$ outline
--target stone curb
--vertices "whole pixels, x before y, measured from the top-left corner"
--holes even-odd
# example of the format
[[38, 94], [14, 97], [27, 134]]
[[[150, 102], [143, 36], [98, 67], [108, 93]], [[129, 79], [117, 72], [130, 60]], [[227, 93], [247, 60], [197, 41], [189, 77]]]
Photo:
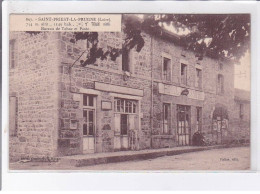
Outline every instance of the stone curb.
[[145, 153], [134, 153], [126, 155], [110, 156], [87, 158], [76, 159], [70, 158], [60, 158], [60, 163], [67, 165], [78, 167], [88, 166], [101, 164], [114, 163], [130, 161], [137, 160], [143, 160], [152, 159], [165, 156], [179, 155], [179, 154], [195, 152], [209, 150], [215, 149], [219, 149], [235, 147], [240, 147], [247, 146], [250, 144], [245, 144], [243, 145], [222, 145], [203, 147], [196, 147], [188, 149], [178, 150], [151, 150], [151, 152]]

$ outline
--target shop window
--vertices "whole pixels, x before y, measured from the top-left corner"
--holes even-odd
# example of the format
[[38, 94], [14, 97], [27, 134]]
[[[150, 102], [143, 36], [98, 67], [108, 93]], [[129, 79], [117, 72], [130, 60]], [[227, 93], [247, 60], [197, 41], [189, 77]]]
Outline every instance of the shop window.
[[187, 85], [187, 65], [186, 65], [182, 63], [181, 66], [181, 84]]
[[11, 40], [9, 46], [10, 46], [9, 49], [10, 47], [9, 52], [9, 65], [10, 69], [16, 68], [15, 67], [15, 40]]
[[164, 57], [163, 58], [163, 80], [166, 81], [171, 81], [171, 59]]
[[219, 74], [218, 73], [217, 80], [217, 94], [223, 94], [224, 92], [224, 79], [223, 75]]
[[169, 134], [170, 118], [170, 105], [171, 104], [165, 103], [163, 105], [163, 134]]
[[195, 87], [200, 88], [202, 87], [202, 70], [201, 69], [197, 69], [196, 67], [196, 74]]
[[15, 96], [11, 96], [9, 99], [9, 130], [10, 136], [17, 136], [17, 115], [18, 117], [17, 112], [18, 112], [17, 99]]
[[243, 104], [239, 104], [239, 118], [242, 120], [244, 116], [244, 105]]
[[202, 108], [200, 107], [196, 107], [197, 118], [196, 119], [196, 131], [200, 131], [201, 133], [202, 127]]

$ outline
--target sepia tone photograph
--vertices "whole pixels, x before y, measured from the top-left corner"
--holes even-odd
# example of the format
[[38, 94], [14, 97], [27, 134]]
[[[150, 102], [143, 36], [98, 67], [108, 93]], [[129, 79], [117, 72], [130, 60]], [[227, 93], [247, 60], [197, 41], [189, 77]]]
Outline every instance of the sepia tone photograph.
[[220, 170], [250, 170], [250, 43], [251, 14], [97, 14], [43, 15], [10, 15], [9, 58], [9, 170], [43, 170], [118, 171], [127, 170], [131, 171]]

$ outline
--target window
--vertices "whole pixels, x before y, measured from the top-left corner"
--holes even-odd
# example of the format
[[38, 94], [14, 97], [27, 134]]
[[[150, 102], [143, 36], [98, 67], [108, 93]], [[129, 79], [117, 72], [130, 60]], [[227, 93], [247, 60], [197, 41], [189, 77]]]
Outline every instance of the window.
[[186, 65], [182, 63], [181, 66], [181, 83], [185, 85], [187, 85], [187, 65]]
[[221, 63], [218, 64], [218, 69], [221, 70], [223, 69], [223, 64]]
[[16, 41], [12, 40], [10, 42], [10, 48], [9, 52], [10, 56], [9, 59], [10, 67], [9, 65], [10, 69], [16, 68], [15, 67], [15, 42]]
[[94, 96], [92, 95], [83, 94], [83, 106], [88, 106], [93, 107], [94, 105]]
[[93, 95], [83, 94], [83, 135], [86, 136], [92, 136], [94, 135], [96, 118], [95, 110], [96, 104], [96, 97]]
[[83, 135], [88, 136], [86, 135], [90, 136], [93, 136], [94, 134], [94, 124], [95, 110], [85, 109], [83, 111], [84, 124], [83, 125]]
[[170, 118], [170, 104], [168, 104], [164, 103], [163, 106], [163, 134], [169, 134]]
[[129, 65], [130, 63], [129, 50], [128, 50], [125, 48], [123, 48], [122, 51], [122, 70], [124, 71], [128, 71], [129, 73], [130, 69]]
[[137, 101], [133, 100], [123, 99], [119, 98], [115, 98], [114, 104], [115, 108], [115, 112], [124, 113], [136, 113], [137, 111]]
[[202, 87], [202, 70], [196, 68], [196, 74], [195, 87], [200, 88]]
[[9, 130], [10, 136], [17, 136], [17, 113], [18, 109], [17, 104], [17, 98], [15, 96], [11, 96], [9, 99]]
[[166, 81], [171, 81], [171, 59], [164, 57], [163, 58], [163, 80]]
[[196, 107], [196, 112], [197, 116], [196, 121], [196, 131], [200, 131], [201, 133], [202, 125], [202, 108], [200, 107]]
[[224, 92], [224, 79], [223, 75], [219, 74], [218, 73], [217, 82], [217, 94], [223, 94]]
[[244, 105], [243, 104], [239, 104], [239, 118], [242, 120], [244, 116]]

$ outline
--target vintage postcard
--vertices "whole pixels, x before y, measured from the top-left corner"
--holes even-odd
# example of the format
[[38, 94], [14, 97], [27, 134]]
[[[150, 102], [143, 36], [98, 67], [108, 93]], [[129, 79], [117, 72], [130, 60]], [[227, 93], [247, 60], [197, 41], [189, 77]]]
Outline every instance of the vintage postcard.
[[159, 170], [250, 170], [250, 66], [251, 14], [146, 14], [67, 14], [10, 14], [9, 43], [9, 170], [16, 170], [134, 170], [151, 171]]

